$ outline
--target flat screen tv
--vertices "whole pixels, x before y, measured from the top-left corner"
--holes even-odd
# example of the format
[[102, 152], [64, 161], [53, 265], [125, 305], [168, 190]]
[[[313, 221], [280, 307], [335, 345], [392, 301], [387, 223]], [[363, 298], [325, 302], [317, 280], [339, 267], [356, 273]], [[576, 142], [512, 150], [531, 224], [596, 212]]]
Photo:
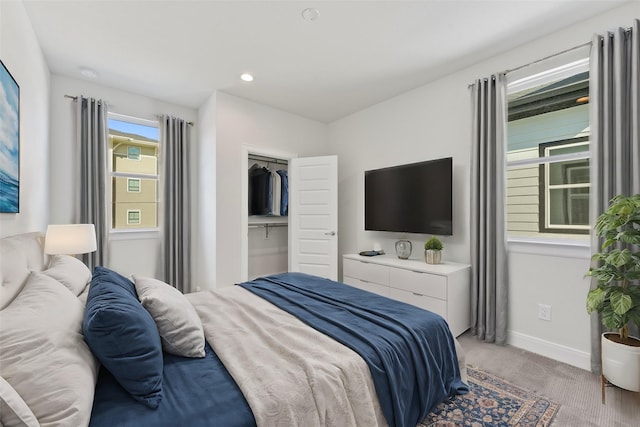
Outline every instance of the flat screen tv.
[[364, 187], [365, 230], [415, 233], [441, 235], [452, 235], [452, 177], [453, 161], [450, 157], [385, 168], [365, 171]]

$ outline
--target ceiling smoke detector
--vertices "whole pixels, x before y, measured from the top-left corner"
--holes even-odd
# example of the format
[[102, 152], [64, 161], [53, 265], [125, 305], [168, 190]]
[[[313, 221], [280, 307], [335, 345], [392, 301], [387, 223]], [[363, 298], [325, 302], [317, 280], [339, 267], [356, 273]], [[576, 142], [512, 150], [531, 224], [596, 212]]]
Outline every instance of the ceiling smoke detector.
[[95, 79], [98, 77], [98, 73], [94, 69], [87, 67], [79, 67], [79, 72], [80, 70], [81, 75], [89, 79]]
[[308, 21], [313, 21], [317, 20], [319, 16], [319, 12], [317, 9], [313, 8], [307, 8], [302, 11], [302, 18]]

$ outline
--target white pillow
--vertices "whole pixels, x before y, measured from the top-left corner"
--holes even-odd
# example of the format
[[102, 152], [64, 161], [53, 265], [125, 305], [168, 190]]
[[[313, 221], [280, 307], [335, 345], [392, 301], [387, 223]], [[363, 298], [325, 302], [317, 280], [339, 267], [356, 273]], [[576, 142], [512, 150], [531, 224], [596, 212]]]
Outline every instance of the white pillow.
[[50, 259], [49, 268], [42, 272], [63, 284], [77, 296], [80, 295], [92, 278], [92, 274], [88, 267], [81, 261], [73, 256], [65, 255], [55, 255]]
[[204, 349], [205, 343], [204, 333], [201, 321], [194, 308], [181, 292], [160, 280], [134, 275], [134, 282], [138, 296], [142, 304], [152, 316], [158, 328], [164, 350], [169, 353], [185, 357], [205, 357]]
[[25, 402], [10, 384], [2, 377], [0, 377], [0, 424], [4, 427], [22, 426], [31, 427], [41, 427], [33, 413]]
[[82, 329], [84, 306], [63, 284], [44, 274], [35, 272], [30, 274], [22, 290], [6, 308], [0, 311], [0, 373], [22, 398], [42, 425], [60, 425], [79, 426], [88, 424], [92, 408], [95, 385], [99, 366], [83, 338]]

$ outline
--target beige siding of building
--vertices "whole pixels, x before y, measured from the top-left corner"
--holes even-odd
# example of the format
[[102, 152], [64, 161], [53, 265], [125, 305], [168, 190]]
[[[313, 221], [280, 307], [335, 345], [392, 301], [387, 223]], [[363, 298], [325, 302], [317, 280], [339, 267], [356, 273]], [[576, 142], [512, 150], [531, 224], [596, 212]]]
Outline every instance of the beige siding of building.
[[[132, 178], [122, 177], [113, 177], [113, 210], [114, 228], [153, 228], [157, 227], [157, 181], [153, 179], [140, 179], [140, 192], [132, 192], [128, 191], [128, 180]], [[140, 210], [141, 214], [141, 219], [140, 224], [128, 224], [128, 210]]]
[[[507, 232], [512, 235], [526, 236], [537, 235], [539, 230], [539, 213], [538, 209], [539, 201], [539, 165], [527, 165], [525, 166], [516, 166], [507, 168]], [[507, 162], [538, 157], [538, 149], [529, 149], [507, 153]]]

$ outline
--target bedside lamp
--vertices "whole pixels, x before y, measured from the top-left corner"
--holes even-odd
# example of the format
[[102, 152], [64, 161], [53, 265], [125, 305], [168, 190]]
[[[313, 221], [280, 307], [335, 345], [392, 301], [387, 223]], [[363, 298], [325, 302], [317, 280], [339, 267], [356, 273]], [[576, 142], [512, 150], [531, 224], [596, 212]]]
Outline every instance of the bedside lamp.
[[49, 225], [46, 231], [44, 253], [52, 255], [61, 254], [72, 255], [83, 254], [93, 252], [97, 250], [96, 236], [94, 224], [67, 224], [63, 225]]

